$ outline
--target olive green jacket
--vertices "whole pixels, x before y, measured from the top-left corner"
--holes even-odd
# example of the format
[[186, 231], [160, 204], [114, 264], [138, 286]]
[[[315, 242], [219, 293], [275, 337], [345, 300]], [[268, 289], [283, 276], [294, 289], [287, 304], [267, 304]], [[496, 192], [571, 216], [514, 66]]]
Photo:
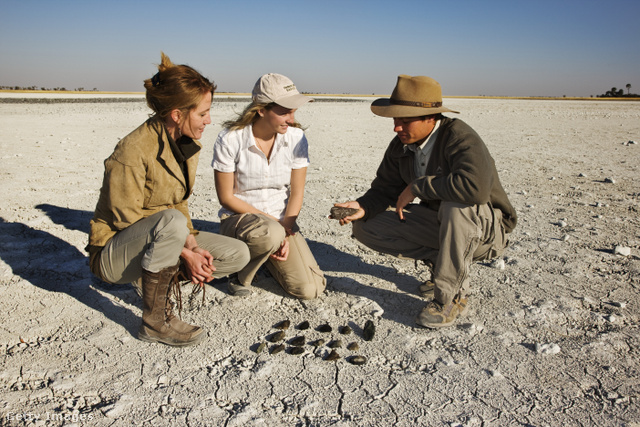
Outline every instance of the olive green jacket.
[[371, 218], [391, 206], [395, 206], [398, 196], [410, 184], [413, 193], [426, 205], [437, 210], [441, 201], [449, 201], [472, 205], [476, 205], [490, 203], [493, 207], [501, 210], [503, 217], [502, 221], [506, 232], [511, 232], [516, 225], [517, 215], [500, 182], [495, 163], [483, 141], [473, 129], [461, 120], [444, 117], [441, 122], [437, 137], [427, 166], [425, 176], [416, 177], [413, 151], [405, 149], [404, 144], [396, 137], [389, 144], [370, 189], [357, 200], [365, 212], [364, 220]]
[[110, 157], [104, 161], [105, 169], [103, 182], [93, 219], [90, 222], [89, 244], [86, 249], [90, 255], [90, 263], [92, 272], [100, 277], [98, 255], [102, 249], [116, 233], [143, 219], [163, 210], [172, 208], [178, 210], [184, 214], [192, 234], [197, 234], [193, 227], [188, 208], [188, 201], [195, 178], [201, 144], [197, 141], [193, 141], [197, 146], [197, 153], [186, 160], [189, 179], [186, 183], [184, 174], [171, 149], [169, 137], [165, 127], [160, 120], [154, 117], [149, 119], [119, 142]]

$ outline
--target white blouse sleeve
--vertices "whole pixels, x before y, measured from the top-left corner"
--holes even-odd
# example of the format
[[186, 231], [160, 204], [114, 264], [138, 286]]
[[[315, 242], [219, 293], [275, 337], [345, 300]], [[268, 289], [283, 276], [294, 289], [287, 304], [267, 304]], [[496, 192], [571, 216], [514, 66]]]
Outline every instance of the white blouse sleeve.
[[303, 168], [308, 167], [310, 163], [309, 159], [308, 150], [308, 142], [303, 132], [300, 132], [301, 136], [295, 143], [293, 149], [293, 156], [292, 169], [299, 169]]
[[236, 172], [236, 160], [240, 146], [240, 142], [237, 137], [235, 137], [234, 132], [229, 132], [225, 130], [219, 133], [214, 145], [214, 153], [212, 162], [212, 166], [214, 170], [222, 172]]

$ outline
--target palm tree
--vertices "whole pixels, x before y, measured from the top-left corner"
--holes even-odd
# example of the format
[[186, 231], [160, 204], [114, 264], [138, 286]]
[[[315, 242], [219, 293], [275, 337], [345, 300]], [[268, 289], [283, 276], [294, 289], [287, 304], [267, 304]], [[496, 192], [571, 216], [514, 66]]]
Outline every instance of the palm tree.
[[628, 95], [629, 95], [631, 86], [631, 84], [626, 84], [626, 87], [628, 91]]

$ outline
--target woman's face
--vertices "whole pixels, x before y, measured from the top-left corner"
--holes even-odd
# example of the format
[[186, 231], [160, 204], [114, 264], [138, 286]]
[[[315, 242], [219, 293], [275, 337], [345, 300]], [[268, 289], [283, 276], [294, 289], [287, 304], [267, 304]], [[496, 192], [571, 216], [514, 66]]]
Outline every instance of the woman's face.
[[203, 133], [206, 125], [211, 124], [210, 112], [212, 100], [212, 94], [208, 91], [202, 98], [196, 107], [190, 110], [188, 115], [184, 121], [180, 125], [180, 130], [182, 134], [196, 140], [201, 139]]
[[294, 116], [296, 109], [288, 109], [277, 104], [269, 109], [261, 109], [261, 117], [271, 130], [272, 129], [275, 133], [285, 134], [289, 126], [296, 122]]

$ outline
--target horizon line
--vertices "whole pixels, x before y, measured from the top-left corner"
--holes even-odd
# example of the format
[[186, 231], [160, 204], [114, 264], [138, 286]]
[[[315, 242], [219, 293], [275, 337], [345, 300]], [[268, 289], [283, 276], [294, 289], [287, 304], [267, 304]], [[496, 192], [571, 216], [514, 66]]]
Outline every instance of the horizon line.
[[[591, 96], [587, 97], [573, 96], [519, 96], [497, 95], [443, 95], [442, 98], [477, 99], [513, 99], [534, 100], [539, 99], [556, 100], [596, 100], [619, 101], [639, 101], [640, 97], [605, 97]], [[34, 94], [38, 93], [47, 94], [79, 94], [83, 95], [100, 94], [110, 94], [137, 95], [144, 96], [145, 92], [135, 91], [99, 91], [87, 90], [83, 91], [71, 90], [32, 90], [22, 89], [18, 90], [4, 89], [0, 89], [0, 93], [30, 93]], [[302, 93], [305, 95], [319, 97], [388, 97], [391, 95], [383, 94], [343, 94], [311, 93]], [[215, 92], [214, 95], [229, 96], [249, 96], [252, 94], [245, 92]]]

